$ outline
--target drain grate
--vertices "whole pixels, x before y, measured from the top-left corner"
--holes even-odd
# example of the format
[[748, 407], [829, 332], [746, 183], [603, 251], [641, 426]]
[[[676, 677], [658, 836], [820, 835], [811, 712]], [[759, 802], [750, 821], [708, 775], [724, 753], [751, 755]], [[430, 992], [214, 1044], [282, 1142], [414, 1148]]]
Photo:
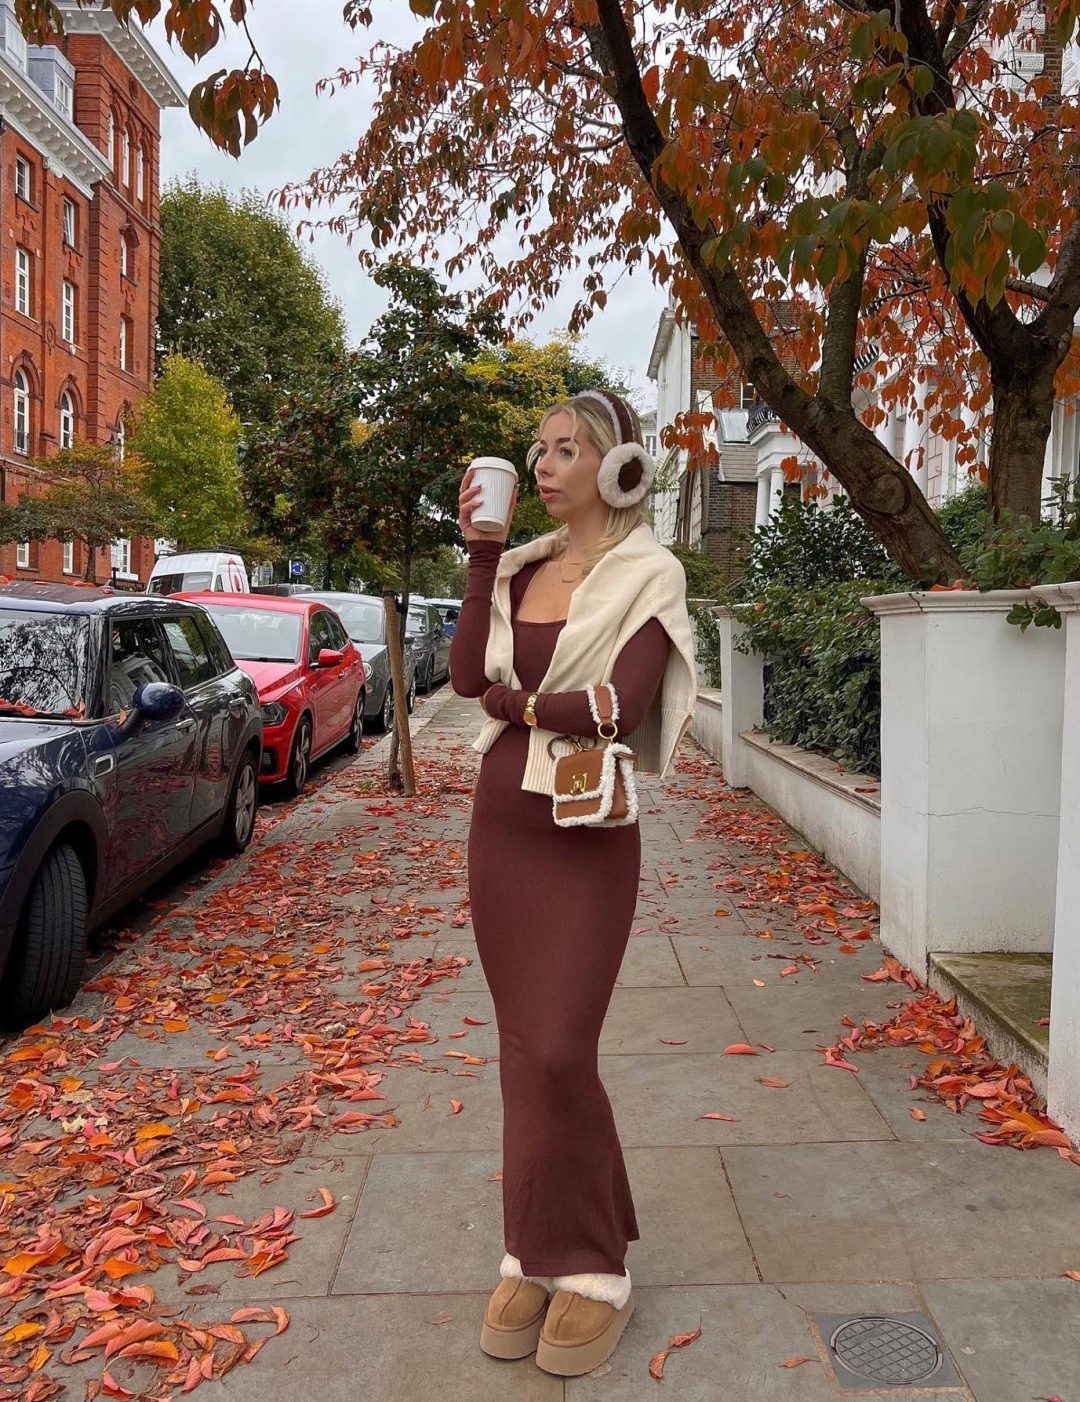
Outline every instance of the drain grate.
[[960, 1380], [945, 1351], [934, 1336], [932, 1322], [924, 1315], [870, 1316], [835, 1316], [817, 1315], [817, 1325], [828, 1346], [830, 1359], [839, 1384], [848, 1387], [864, 1387], [868, 1381], [882, 1386], [900, 1388], [919, 1386], [937, 1389], [961, 1386]]

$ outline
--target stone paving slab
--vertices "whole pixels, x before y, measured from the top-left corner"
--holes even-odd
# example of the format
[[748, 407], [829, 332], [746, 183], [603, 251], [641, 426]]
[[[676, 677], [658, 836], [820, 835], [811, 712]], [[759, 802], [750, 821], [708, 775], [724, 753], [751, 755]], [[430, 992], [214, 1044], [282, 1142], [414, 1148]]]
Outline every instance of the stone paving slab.
[[1080, 1177], [1073, 1166], [1050, 1154], [1024, 1154], [968, 1141], [787, 1145], [725, 1148], [723, 1157], [743, 1224], [764, 1279], [776, 1282], [843, 1279], [946, 1280], [955, 1277], [1056, 1276], [1080, 1263]]

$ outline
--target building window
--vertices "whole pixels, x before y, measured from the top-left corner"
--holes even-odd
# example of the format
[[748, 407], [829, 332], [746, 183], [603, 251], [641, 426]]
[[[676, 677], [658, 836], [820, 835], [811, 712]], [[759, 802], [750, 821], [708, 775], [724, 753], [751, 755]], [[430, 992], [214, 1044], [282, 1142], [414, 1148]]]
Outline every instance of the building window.
[[130, 367], [130, 353], [131, 347], [130, 322], [127, 317], [121, 317], [119, 331], [119, 367], [127, 371]]
[[29, 251], [21, 247], [17, 247], [15, 254], [15, 306], [17, 311], [28, 317], [31, 315], [31, 259]]
[[15, 373], [13, 380], [14, 444], [15, 451], [23, 455], [28, 455], [30, 446], [30, 399], [28, 378], [23, 370], [19, 369]]
[[64, 196], [63, 205], [63, 239], [66, 246], [73, 248], [77, 245], [77, 208], [74, 201]]
[[130, 260], [129, 243], [126, 235], [121, 231], [119, 244], [120, 262], [120, 273], [122, 277], [130, 277]]
[[130, 186], [133, 182], [131, 176], [131, 139], [129, 131], [125, 128], [122, 134], [122, 149], [121, 180]]
[[120, 462], [124, 462], [126, 447], [126, 430], [124, 420], [121, 418], [118, 422], [115, 437], [115, 443], [117, 450], [117, 456]]
[[15, 188], [16, 196], [29, 203], [32, 197], [32, 170], [29, 160], [18, 154], [15, 163]]
[[62, 336], [64, 341], [71, 345], [75, 345], [77, 336], [76, 299], [77, 295], [75, 286], [69, 280], [64, 280], [62, 298]]
[[62, 570], [64, 574], [72, 574], [75, 572], [74, 563], [74, 544], [72, 540], [66, 540], [63, 542], [62, 555]]
[[137, 200], [141, 201], [145, 200], [145, 157], [143, 147], [139, 144], [136, 150], [136, 172], [135, 191]]
[[116, 173], [116, 126], [114, 114], [110, 108], [108, 115], [107, 139], [108, 141], [107, 152], [110, 165], [113, 172]]
[[16, 567], [22, 569], [30, 569], [30, 542], [22, 542], [17, 544], [16, 561]]
[[27, 72], [27, 41], [13, 13], [9, 11], [6, 17], [5, 46], [7, 55], [12, 62], [24, 72]]
[[59, 445], [61, 449], [68, 449], [72, 447], [74, 442], [75, 420], [74, 404], [70, 393], [64, 392], [60, 401], [59, 436]]
[[113, 543], [111, 550], [111, 568], [121, 575], [131, 575], [131, 543], [129, 538], [118, 538]]
[[757, 396], [757, 392], [755, 386], [751, 383], [744, 383], [741, 385], [740, 398], [740, 409], [748, 410], [753, 407]]
[[644, 446], [646, 451], [649, 456], [655, 459], [657, 450], [657, 438], [655, 434], [648, 433], [644, 435]]
[[67, 116], [69, 120], [73, 120], [73, 86], [66, 75], [57, 71], [55, 83], [55, 102], [57, 107]]

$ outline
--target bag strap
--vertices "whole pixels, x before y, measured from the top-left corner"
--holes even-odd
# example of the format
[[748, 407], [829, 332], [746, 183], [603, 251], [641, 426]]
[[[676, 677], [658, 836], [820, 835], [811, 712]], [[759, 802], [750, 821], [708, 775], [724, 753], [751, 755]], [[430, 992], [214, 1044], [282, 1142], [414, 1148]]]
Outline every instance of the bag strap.
[[619, 731], [615, 716], [615, 705], [612, 689], [606, 684], [595, 688], [592, 693], [595, 700], [594, 714], [597, 718], [597, 735], [606, 742], [611, 743], [618, 737]]

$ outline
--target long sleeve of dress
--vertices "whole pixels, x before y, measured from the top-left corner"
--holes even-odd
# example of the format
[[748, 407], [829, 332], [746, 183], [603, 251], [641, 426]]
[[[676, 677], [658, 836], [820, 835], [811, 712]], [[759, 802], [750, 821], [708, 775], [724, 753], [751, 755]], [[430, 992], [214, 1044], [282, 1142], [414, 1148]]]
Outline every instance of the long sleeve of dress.
[[496, 571], [504, 547], [498, 540], [480, 540], [468, 542], [469, 568], [465, 593], [451, 644], [450, 663], [452, 688], [459, 696], [476, 698], [483, 695], [492, 684], [485, 674], [485, 657], [490, 625], [492, 596]]
[[[618, 697], [620, 716], [618, 724], [620, 734], [625, 736], [642, 722], [662, 681], [671, 644], [664, 626], [655, 618], [645, 623], [625, 644], [615, 662], [611, 683]], [[541, 728], [572, 736], [595, 737], [596, 729], [586, 690], [540, 693], [534, 709]], [[484, 693], [483, 706], [489, 715], [516, 725], [524, 725], [524, 710], [529, 693], [496, 684]]]

